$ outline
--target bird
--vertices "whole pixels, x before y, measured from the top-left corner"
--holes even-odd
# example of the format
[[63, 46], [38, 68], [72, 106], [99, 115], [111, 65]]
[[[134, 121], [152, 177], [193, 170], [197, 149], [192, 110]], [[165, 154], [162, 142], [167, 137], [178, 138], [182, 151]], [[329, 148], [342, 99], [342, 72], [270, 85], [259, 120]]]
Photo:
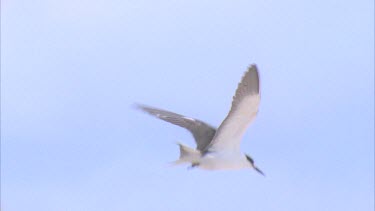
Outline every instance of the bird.
[[231, 170], [251, 168], [264, 176], [266, 175], [255, 165], [254, 159], [249, 155], [244, 153], [240, 150], [240, 143], [248, 127], [254, 120], [257, 114], [260, 101], [260, 83], [257, 65], [253, 64], [248, 67], [237, 87], [229, 113], [218, 128], [216, 128], [198, 119], [189, 117], [165, 110], [141, 104], [136, 104], [137, 108], [155, 117], [186, 129], [192, 134], [196, 143], [196, 149], [192, 148], [178, 142], [180, 153], [179, 159], [174, 162], [175, 165], [190, 163], [189, 168], [197, 168], [208, 170]]

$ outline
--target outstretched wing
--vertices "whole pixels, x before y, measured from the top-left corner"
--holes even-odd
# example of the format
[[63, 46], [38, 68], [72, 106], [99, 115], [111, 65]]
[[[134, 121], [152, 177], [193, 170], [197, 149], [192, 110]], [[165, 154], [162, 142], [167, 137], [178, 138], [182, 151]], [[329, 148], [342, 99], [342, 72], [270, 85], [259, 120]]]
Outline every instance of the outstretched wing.
[[143, 105], [138, 105], [138, 107], [144, 111], [158, 118], [173, 124], [177, 125], [186, 129], [190, 131], [194, 138], [197, 145], [197, 150], [203, 151], [212, 140], [215, 135], [216, 129], [204, 122], [193, 118], [188, 117], [168, 111], [147, 106]]
[[246, 130], [249, 125], [255, 118], [257, 113], [260, 100], [259, 80], [259, 76], [257, 68], [255, 65], [251, 65], [244, 75], [240, 83], [239, 84], [234, 97], [233, 98], [231, 110], [218, 129], [215, 136], [212, 141], [209, 145], [204, 151], [231, 150], [235, 151], [239, 150], [241, 140]]

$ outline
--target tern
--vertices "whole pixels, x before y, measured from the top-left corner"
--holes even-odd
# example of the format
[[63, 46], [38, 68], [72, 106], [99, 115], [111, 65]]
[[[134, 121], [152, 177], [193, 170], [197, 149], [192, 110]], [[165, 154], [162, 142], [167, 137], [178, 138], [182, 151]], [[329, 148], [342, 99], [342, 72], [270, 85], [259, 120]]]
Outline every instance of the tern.
[[263, 175], [265, 174], [255, 165], [254, 161], [251, 157], [240, 150], [240, 143], [247, 128], [254, 120], [257, 114], [260, 100], [260, 88], [259, 75], [257, 66], [253, 63], [244, 74], [241, 81], [238, 85], [237, 89], [233, 98], [231, 109], [225, 119], [217, 129], [214, 127], [200, 120], [175, 113], [165, 110], [138, 104], [137, 107], [142, 110], [158, 118], [186, 129], [191, 132], [197, 145], [195, 149], [189, 147], [178, 142], [180, 152], [180, 156], [178, 160], [173, 163], [177, 164], [190, 163], [190, 168], [196, 167], [208, 170], [229, 170], [251, 168]]

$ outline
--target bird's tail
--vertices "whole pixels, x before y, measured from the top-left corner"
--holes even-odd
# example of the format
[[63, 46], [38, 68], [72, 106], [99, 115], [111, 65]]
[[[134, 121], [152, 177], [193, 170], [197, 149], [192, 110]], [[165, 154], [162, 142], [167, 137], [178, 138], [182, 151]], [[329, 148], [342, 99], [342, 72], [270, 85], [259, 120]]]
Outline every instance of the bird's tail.
[[199, 161], [201, 154], [198, 150], [194, 149], [180, 143], [176, 143], [179, 145], [180, 151], [180, 155], [179, 159], [173, 162], [174, 166], [175, 165], [186, 163], [190, 163], [194, 164], [199, 163]]

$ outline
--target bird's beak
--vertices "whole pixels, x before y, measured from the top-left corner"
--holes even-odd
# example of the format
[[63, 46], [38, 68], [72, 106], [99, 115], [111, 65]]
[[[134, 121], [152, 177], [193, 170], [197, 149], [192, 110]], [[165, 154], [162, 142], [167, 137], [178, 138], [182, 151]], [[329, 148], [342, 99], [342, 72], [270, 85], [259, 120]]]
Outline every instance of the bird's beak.
[[265, 176], [265, 175], [260, 169], [255, 166], [253, 166], [256, 171], [262, 175]]

